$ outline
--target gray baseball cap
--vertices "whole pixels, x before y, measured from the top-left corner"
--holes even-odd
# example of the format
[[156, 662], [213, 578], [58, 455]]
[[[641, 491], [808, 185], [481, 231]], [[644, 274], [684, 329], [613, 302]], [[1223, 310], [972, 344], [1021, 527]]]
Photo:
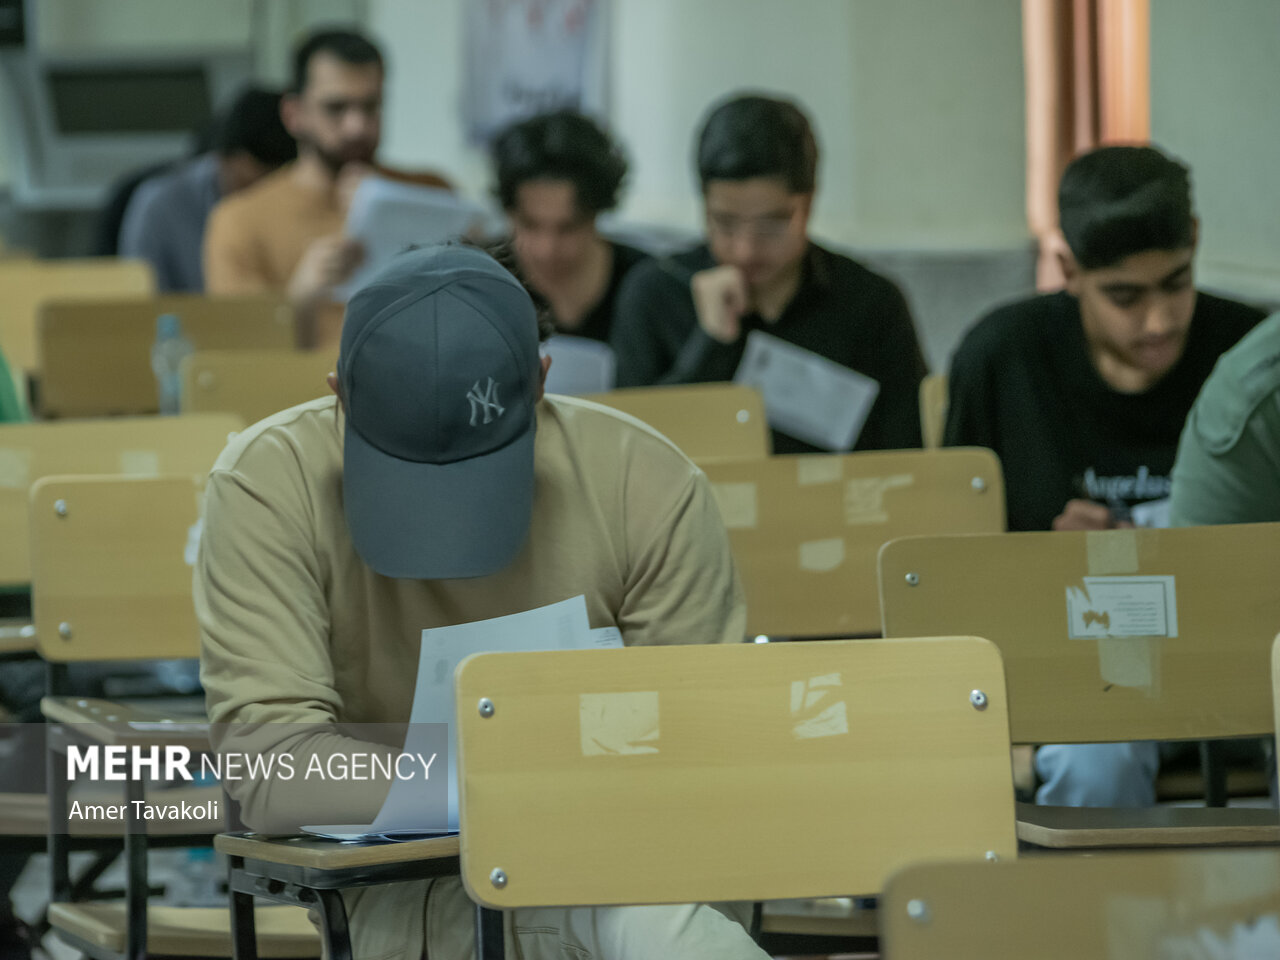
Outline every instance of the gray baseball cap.
[[399, 255], [349, 300], [342, 333], [338, 373], [345, 410], [343, 497], [346, 517], [356, 551], [374, 571], [388, 577], [422, 579], [478, 577], [495, 573], [512, 562], [528, 537], [534, 489], [534, 441], [540, 372], [536, 311], [528, 294], [510, 273], [480, 249], [451, 245], [412, 250]]

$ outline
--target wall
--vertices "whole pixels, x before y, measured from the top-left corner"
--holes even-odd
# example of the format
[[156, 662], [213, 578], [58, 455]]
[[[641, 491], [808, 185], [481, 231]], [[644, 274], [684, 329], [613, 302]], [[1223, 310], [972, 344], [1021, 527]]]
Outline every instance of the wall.
[[[806, 0], [802, 3], [751, 0], [614, 0], [610, 123], [630, 150], [633, 172], [624, 214], [632, 218], [697, 228], [700, 216], [690, 162], [691, 138], [708, 103], [741, 86], [780, 91], [804, 102], [815, 122], [823, 150], [816, 230], [838, 241], [879, 247], [1000, 248], [1023, 244], [1027, 235], [1023, 210], [1023, 113], [1019, 0]], [[393, 71], [388, 95], [385, 155], [394, 162], [438, 164], [474, 193], [484, 192], [488, 173], [483, 155], [464, 145], [457, 119], [461, 65], [461, 0], [369, 0], [369, 26], [388, 47]]]
[[[609, 123], [630, 151], [632, 171], [623, 218], [698, 231], [701, 208], [691, 167], [691, 139], [708, 104], [732, 89], [752, 87], [782, 92], [801, 100], [814, 120], [823, 152], [814, 235], [861, 252], [905, 281], [935, 366], [942, 366], [960, 332], [985, 306], [1031, 288], [1024, 204], [1024, 129], [1020, 1], [1007, 0], [613, 0]], [[387, 47], [392, 70], [387, 96], [384, 156], [391, 163], [440, 168], [472, 196], [485, 196], [489, 173], [484, 155], [465, 144], [458, 120], [463, 0], [368, 0], [369, 27]], [[964, 265], [947, 270], [944, 282], [931, 275], [930, 261], [937, 256]]]
[[1201, 247], [1198, 270], [1201, 285], [1280, 304], [1280, 221], [1275, 200], [1277, 173], [1280, 168], [1280, 110], [1274, 96], [1280, 88], [1280, 62], [1275, 41], [1280, 35], [1280, 4], [1272, 0], [1151, 0], [1151, 127], [1153, 140], [1191, 165], [1201, 226]]

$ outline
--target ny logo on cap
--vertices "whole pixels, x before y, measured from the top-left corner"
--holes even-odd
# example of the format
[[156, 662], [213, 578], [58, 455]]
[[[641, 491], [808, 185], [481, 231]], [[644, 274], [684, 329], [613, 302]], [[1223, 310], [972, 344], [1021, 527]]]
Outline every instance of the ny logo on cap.
[[497, 390], [498, 384], [490, 376], [482, 394], [478, 380], [466, 395], [471, 407], [470, 427], [476, 426], [479, 415], [483, 411], [483, 424], [490, 424], [495, 417], [501, 417], [506, 409], [499, 403]]

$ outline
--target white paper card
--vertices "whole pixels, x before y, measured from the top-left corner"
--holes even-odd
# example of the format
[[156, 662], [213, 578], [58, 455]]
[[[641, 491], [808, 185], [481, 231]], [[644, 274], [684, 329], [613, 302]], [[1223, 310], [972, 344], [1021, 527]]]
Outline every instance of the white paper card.
[[[454, 675], [458, 664], [474, 653], [622, 647], [621, 633], [615, 626], [590, 630], [584, 595], [549, 605], [502, 617], [422, 631], [421, 650], [408, 736], [402, 752], [413, 754], [423, 752], [414, 735], [425, 732], [422, 724], [447, 724], [449, 731], [448, 784], [448, 830], [457, 831], [459, 822], [457, 786]], [[373, 837], [403, 838], [443, 832], [426, 828], [417, 818], [422, 805], [418, 794], [423, 782], [415, 779], [394, 780], [383, 806], [373, 824], [335, 824], [307, 826], [303, 830], [319, 835], [346, 840]]]
[[377, 176], [367, 176], [359, 183], [352, 198], [344, 230], [346, 235], [359, 241], [364, 249], [364, 258], [354, 274], [338, 295], [344, 300], [362, 286], [392, 258], [410, 245], [429, 245], [456, 239], [466, 234], [483, 215], [483, 211], [476, 205], [446, 190], [396, 181]]
[[1070, 638], [1124, 637], [1178, 637], [1175, 577], [1171, 576], [1099, 576], [1083, 578], [1083, 587], [1069, 586], [1065, 589]]
[[1130, 509], [1130, 518], [1135, 526], [1147, 528], [1168, 528], [1170, 524], [1170, 506], [1171, 502], [1169, 498], [1165, 498], [1158, 500], [1148, 501], [1136, 504]]
[[616, 360], [614, 352], [607, 344], [584, 337], [558, 334], [549, 339], [542, 347], [542, 353], [553, 360], [544, 385], [546, 392], [574, 396], [606, 392], [614, 388], [616, 373]]
[[743, 357], [734, 376], [734, 382], [756, 388], [763, 396], [769, 426], [820, 448], [835, 451], [848, 451], [855, 444], [879, 391], [879, 382], [829, 359], [757, 329], [749, 333]]

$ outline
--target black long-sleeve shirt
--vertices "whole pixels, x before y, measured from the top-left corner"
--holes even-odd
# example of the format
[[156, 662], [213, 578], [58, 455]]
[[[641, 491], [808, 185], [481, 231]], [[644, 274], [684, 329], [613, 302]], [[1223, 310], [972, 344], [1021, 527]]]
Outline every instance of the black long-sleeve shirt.
[[1012, 531], [1047, 530], [1069, 500], [1078, 498], [1104, 503], [1122, 517], [1137, 504], [1167, 499], [1178, 439], [1195, 398], [1217, 360], [1264, 316], [1261, 310], [1199, 292], [1182, 357], [1156, 384], [1141, 393], [1122, 393], [1107, 385], [1094, 366], [1082, 325], [1078, 300], [1066, 293], [1054, 293], [1009, 304], [987, 315], [966, 334], [952, 361], [949, 377], [949, 406], [943, 445], [988, 446], [1001, 458], [1006, 492], [1008, 527]]
[[[748, 333], [757, 328], [877, 380], [881, 389], [853, 449], [858, 450], [913, 448], [922, 445], [917, 388], [927, 369], [905, 299], [895, 284], [851, 259], [810, 243], [799, 288], [775, 323], [767, 323], [757, 313], [744, 317], [739, 339], [727, 345], [709, 338], [698, 324], [690, 284], [693, 274], [717, 265], [707, 246], [640, 264], [628, 273], [619, 294], [611, 342], [617, 356], [617, 386], [732, 380], [742, 358]], [[774, 453], [810, 452], [818, 449], [798, 439], [773, 430]]]

